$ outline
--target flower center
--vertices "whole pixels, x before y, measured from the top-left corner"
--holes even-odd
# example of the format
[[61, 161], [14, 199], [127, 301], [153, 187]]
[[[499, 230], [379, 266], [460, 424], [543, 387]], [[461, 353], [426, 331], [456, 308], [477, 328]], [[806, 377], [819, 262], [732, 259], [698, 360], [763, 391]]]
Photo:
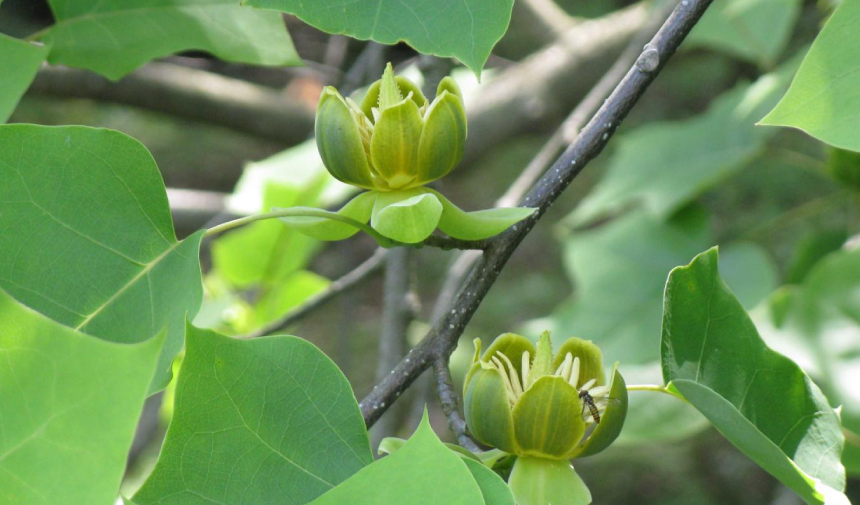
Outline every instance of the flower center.
[[[498, 350], [495, 356], [491, 356], [489, 365], [498, 370], [504, 379], [508, 399], [512, 408], [523, 394], [542, 376], [554, 376], [563, 378], [566, 382], [579, 391], [581, 400], [585, 395], [581, 393], [586, 392], [601, 416], [606, 408], [608, 400], [607, 395], [610, 389], [608, 385], [594, 387], [597, 379], [591, 378], [578, 387], [580, 376], [581, 363], [579, 357], [574, 357], [571, 353], [567, 353], [564, 359], [554, 373], [539, 376], [531, 373], [531, 357], [528, 351], [522, 352], [521, 373], [518, 372], [508, 357]], [[583, 415], [586, 421], [594, 421], [590, 413], [590, 406], [584, 406]]]

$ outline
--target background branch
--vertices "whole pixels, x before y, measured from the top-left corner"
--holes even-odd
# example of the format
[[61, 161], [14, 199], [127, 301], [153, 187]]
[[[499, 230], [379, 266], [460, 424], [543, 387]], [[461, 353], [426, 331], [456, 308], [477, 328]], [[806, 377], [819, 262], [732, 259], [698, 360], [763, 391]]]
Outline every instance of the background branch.
[[447, 417], [449, 428], [456, 436], [459, 444], [463, 447], [473, 452], [477, 452], [482, 451], [475, 442], [466, 432], [466, 423], [460, 415], [458, 410], [459, 396], [454, 388], [447, 358], [439, 356], [433, 364], [437, 392], [440, 400], [442, 410]]
[[390, 250], [378, 248], [373, 255], [350, 272], [330, 283], [326, 290], [319, 293], [308, 299], [305, 303], [289, 312], [279, 319], [254, 332], [245, 335], [240, 338], [255, 338], [276, 333], [296, 323], [329, 301], [340, 295], [349, 291], [380, 270], [385, 263]]
[[713, 0], [683, 0], [675, 9], [659, 31], [643, 51], [609, 98], [577, 137], [519, 204], [525, 206], [537, 207], [538, 211], [520, 225], [507, 231], [495, 239], [469, 274], [467, 280], [449, 305], [450, 310], [439, 320], [416, 348], [389, 373], [361, 402], [362, 413], [368, 427], [373, 425], [397, 397], [428, 367], [438, 358], [449, 356], [456, 346], [460, 335], [516, 248], [556, 199], [590, 161], [600, 153], [621, 123], [708, 7]]
[[82, 98], [133, 106], [170, 114], [180, 117], [227, 127], [253, 135], [293, 145], [306, 140], [313, 127], [314, 109], [291, 98], [275, 89], [206, 71], [168, 63], [153, 62], [131, 73], [116, 83], [92, 72], [60, 66], [43, 66], [27, 94], [67, 98]]

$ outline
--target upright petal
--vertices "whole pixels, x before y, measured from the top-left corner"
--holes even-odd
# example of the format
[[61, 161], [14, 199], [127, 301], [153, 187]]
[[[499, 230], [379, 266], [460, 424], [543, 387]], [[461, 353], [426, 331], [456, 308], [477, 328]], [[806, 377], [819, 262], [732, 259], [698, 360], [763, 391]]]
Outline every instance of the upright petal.
[[447, 174], [459, 163], [463, 156], [467, 134], [467, 123], [465, 111], [461, 99], [456, 95], [446, 90], [433, 101], [425, 115], [425, 125], [418, 150], [418, 177], [421, 184], [435, 180]]
[[533, 456], [547, 458], [562, 459], [576, 447], [582, 439], [585, 429], [582, 413], [583, 406], [576, 389], [569, 385], [561, 376], [544, 376], [539, 379], [523, 394], [514, 407], [513, 416], [516, 439], [520, 449], [519, 455]]
[[579, 379], [576, 386], [579, 387], [590, 379], [596, 379], [595, 386], [600, 386], [605, 384], [606, 380], [602, 358], [602, 353], [597, 345], [592, 342], [575, 337], [571, 337], [562, 344], [557, 353], [552, 367], [558, 367], [564, 359], [567, 353], [571, 353], [574, 358], [580, 358], [581, 366], [579, 375]]
[[349, 109], [348, 105], [334, 87], [325, 87], [322, 93], [316, 114], [315, 133], [317, 144], [323, 163], [332, 176], [345, 183], [368, 189], [374, 189], [369, 162], [366, 155], [358, 125]]
[[[420, 88], [407, 78], [402, 76], [395, 76], [395, 80], [403, 97], [409, 97], [411, 92], [411, 99], [419, 108], [425, 104], [426, 99]], [[373, 119], [372, 108], [378, 107], [379, 97], [381, 84], [381, 80], [376, 80], [368, 89], [361, 103], [361, 109], [368, 118]]]
[[373, 166], [377, 174], [388, 182], [392, 189], [400, 189], [412, 186], [416, 178], [416, 167], [418, 156], [418, 146], [424, 126], [417, 105], [411, 100], [405, 99], [398, 104], [382, 111], [380, 117], [375, 126], [371, 144], [371, 157]]
[[517, 453], [512, 416], [504, 379], [498, 371], [480, 363], [476, 363], [467, 388], [464, 394], [464, 412], [467, 424], [472, 434], [479, 442], [502, 450], [509, 453]]

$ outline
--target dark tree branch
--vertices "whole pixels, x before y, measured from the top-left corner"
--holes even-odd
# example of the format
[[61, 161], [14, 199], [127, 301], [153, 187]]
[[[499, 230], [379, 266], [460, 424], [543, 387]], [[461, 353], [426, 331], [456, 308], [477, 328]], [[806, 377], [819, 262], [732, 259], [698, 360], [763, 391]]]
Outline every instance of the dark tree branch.
[[471, 240], [463, 240], [441, 235], [432, 235], [415, 246], [420, 247], [426, 246], [438, 248], [445, 250], [485, 250], [491, 243], [493, 239]]
[[518, 226], [507, 231], [495, 239], [472, 270], [440, 320], [436, 322], [424, 339], [361, 402], [362, 414], [367, 425], [371, 426], [412, 382], [437, 359], [448, 357], [455, 348], [464, 329], [514, 251], [552, 204], [588, 163], [600, 153], [621, 123], [709, 6], [713, 0], [682, 0], [659, 31], [644, 49], [612, 94], [577, 137], [527, 195], [521, 200], [520, 205], [539, 208], [537, 212]]
[[308, 299], [304, 304], [289, 312], [278, 320], [252, 333], [243, 336], [240, 338], [254, 338], [272, 334], [282, 330], [296, 323], [332, 299], [352, 289], [381, 269], [388, 255], [389, 250], [379, 248], [372, 256], [348, 273], [331, 283], [326, 290]]
[[92, 72], [57, 66], [43, 66], [27, 93], [66, 98], [82, 98], [122, 104], [171, 114], [187, 119], [207, 122], [292, 145], [304, 141], [313, 127], [314, 117], [313, 109], [271, 88], [201, 70], [173, 64], [155, 62], [138, 69], [117, 82], [113, 82]]
[[466, 432], [466, 423], [460, 415], [458, 410], [459, 396], [454, 388], [447, 359], [443, 357], [438, 357], [433, 364], [437, 392], [440, 399], [441, 407], [443, 411], [448, 418], [449, 429], [456, 435], [458, 442], [461, 446], [473, 452], [477, 452], [482, 451], [475, 442]]

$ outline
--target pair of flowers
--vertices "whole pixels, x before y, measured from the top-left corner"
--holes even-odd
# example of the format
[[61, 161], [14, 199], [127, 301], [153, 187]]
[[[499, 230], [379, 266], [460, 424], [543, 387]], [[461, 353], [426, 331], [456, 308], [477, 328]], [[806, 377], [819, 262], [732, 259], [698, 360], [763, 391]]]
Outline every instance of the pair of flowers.
[[[322, 240], [342, 240], [363, 229], [383, 245], [422, 242], [438, 228], [452, 238], [477, 240], [493, 236], [533, 214], [534, 208], [511, 208], [464, 212], [439, 193], [423, 186], [449, 173], [462, 159], [468, 128], [461, 93], [455, 81], [448, 76], [440, 82], [435, 99], [429, 103], [418, 86], [402, 76], [395, 76], [389, 63], [381, 79], [370, 86], [360, 105], [327, 86], [321, 95], [316, 118], [316, 141], [324, 165], [336, 179], [368, 191], [361, 193], [334, 214], [316, 209], [304, 215], [300, 212], [281, 218], [287, 225]], [[474, 438], [498, 452], [517, 456], [508, 483], [519, 505], [584, 505], [591, 502], [591, 494], [568, 461], [601, 452], [619, 435], [627, 411], [627, 394], [623, 379], [615, 368], [607, 385], [600, 351], [593, 343], [576, 338], [567, 339], [554, 355], [548, 332], [543, 334], [535, 347], [527, 338], [509, 333], [497, 338], [482, 357], [480, 341], [476, 341], [476, 353], [464, 385], [465, 418]], [[485, 461], [490, 467], [497, 458], [488, 456]]]

